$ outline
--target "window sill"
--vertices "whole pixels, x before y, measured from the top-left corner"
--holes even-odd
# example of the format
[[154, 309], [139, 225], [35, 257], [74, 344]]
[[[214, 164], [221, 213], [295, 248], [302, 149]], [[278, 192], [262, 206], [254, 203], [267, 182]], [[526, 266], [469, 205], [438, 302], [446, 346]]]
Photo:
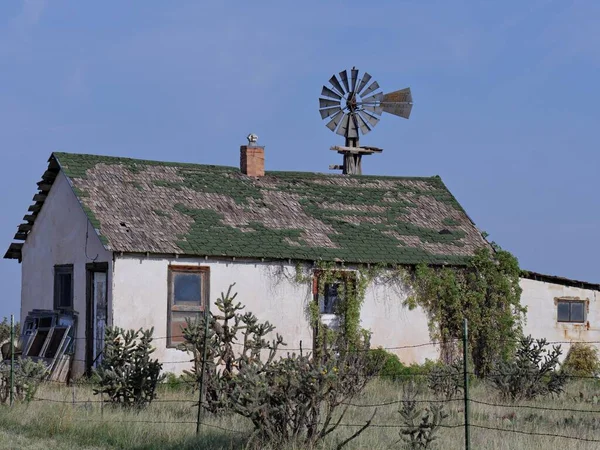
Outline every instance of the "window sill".
[[320, 317], [321, 323], [330, 327], [338, 327], [340, 319], [338, 315], [334, 314], [321, 314]]

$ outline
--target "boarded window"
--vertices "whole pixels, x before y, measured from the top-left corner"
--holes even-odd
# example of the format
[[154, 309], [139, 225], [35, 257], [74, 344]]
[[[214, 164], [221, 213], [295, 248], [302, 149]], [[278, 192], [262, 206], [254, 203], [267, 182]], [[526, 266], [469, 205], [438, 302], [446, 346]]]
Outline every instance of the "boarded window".
[[169, 297], [168, 301], [169, 305], [168, 316], [168, 346], [175, 346], [184, 341], [182, 334], [182, 330], [186, 324], [186, 319], [194, 320], [198, 319], [208, 302], [209, 290], [209, 268], [196, 266], [169, 266]]
[[73, 265], [58, 265], [54, 267], [54, 309], [73, 309]]
[[585, 322], [585, 301], [559, 300], [557, 304], [557, 322], [564, 322], [581, 323]]

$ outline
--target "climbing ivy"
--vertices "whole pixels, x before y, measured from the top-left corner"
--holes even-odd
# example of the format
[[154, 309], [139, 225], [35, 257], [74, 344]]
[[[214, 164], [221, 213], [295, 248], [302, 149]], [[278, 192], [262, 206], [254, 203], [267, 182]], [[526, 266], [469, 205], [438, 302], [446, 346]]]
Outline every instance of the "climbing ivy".
[[[390, 271], [384, 264], [372, 265], [359, 265], [350, 269], [332, 262], [321, 261], [316, 263], [313, 269], [306, 273], [299, 262], [296, 266], [295, 282], [300, 283], [316, 283], [315, 287], [318, 297], [325, 294], [325, 289], [328, 284], [338, 284], [338, 296], [340, 301], [336, 306], [335, 314], [339, 317], [339, 327], [335, 330], [324, 325], [321, 320], [318, 301], [313, 297], [308, 305], [308, 309], [311, 325], [314, 331], [315, 343], [315, 349], [320, 349], [336, 340], [336, 333], [342, 333], [344, 340], [351, 349], [361, 348], [369, 341], [370, 333], [360, 326], [360, 313], [367, 289], [374, 279]], [[401, 268], [394, 271], [396, 275], [400, 274]]]
[[[349, 345], [356, 348], [369, 339], [368, 332], [360, 327], [360, 313], [368, 286], [376, 279], [387, 285], [398, 283], [412, 288], [412, 293], [404, 303], [411, 309], [421, 306], [429, 316], [429, 329], [432, 340], [442, 342], [440, 358], [447, 363], [453, 361], [459, 356], [464, 317], [468, 319], [470, 356], [476, 373], [483, 376], [491, 370], [493, 362], [511, 355], [522, 332], [522, 323], [526, 310], [520, 303], [521, 290], [519, 283], [521, 273], [517, 259], [510, 253], [492, 243], [491, 247], [480, 248], [468, 261], [466, 266], [443, 267], [420, 264], [413, 267], [384, 265], [358, 265], [350, 270], [342, 265], [330, 262], [318, 262], [309, 272], [299, 262], [296, 267], [295, 283], [311, 283], [319, 296], [324, 295], [326, 284], [339, 283], [338, 293], [341, 300], [335, 312], [339, 319], [338, 332], [342, 332]], [[307, 307], [314, 334], [316, 350], [335, 340], [335, 332], [322, 323], [318, 302], [313, 297]]]
[[521, 289], [519, 285], [520, 271], [517, 259], [510, 253], [493, 244], [491, 248], [480, 248], [463, 268], [441, 267], [433, 267], [422, 264], [416, 266], [412, 278], [414, 293], [406, 302], [410, 308], [421, 306], [428, 313], [431, 338], [442, 342], [442, 359], [448, 362], [453, 360], [459, 350], [459, 343], [463, 333], [463, 319], [467, 317], [469, 325], [469, 345], [475, 372], [481, 376], [488, 374], [494, 362], [500, 359], [504, 359], [511, 355], [522, 332], [522, 322], [527, 309], [520, 304]]

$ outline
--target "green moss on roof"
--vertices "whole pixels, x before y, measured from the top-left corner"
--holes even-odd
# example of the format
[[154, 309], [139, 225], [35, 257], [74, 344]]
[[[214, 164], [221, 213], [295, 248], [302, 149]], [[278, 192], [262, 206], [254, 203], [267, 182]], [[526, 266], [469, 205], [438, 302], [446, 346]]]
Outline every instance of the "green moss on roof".
[[487, 244], [439, 177], [346, 176], [316, 173], [268, 171], [263, 178], [247, 177], [232, 167], [150, 161], [92, 155], [54, 153], [61, 168], [70, 179], [88, 217], [114, 250], [132, 252], [175, 253], [195, 255], [361, 262], [460, 264], [478, 247]]

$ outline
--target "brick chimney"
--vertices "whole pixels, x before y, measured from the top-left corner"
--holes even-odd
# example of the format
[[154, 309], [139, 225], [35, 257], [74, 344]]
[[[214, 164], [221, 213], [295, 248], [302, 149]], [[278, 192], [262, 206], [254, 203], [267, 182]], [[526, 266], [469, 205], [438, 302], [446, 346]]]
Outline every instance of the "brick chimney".
[[244, 145], [240, 147], [240, 168], [241, 172], [248, 176], [261, 177], [265, 175], [264, 164], [264, 147], [256, 145], [258, 137], [251, 133], [247, 138], [249, 142], [248, 145]]

